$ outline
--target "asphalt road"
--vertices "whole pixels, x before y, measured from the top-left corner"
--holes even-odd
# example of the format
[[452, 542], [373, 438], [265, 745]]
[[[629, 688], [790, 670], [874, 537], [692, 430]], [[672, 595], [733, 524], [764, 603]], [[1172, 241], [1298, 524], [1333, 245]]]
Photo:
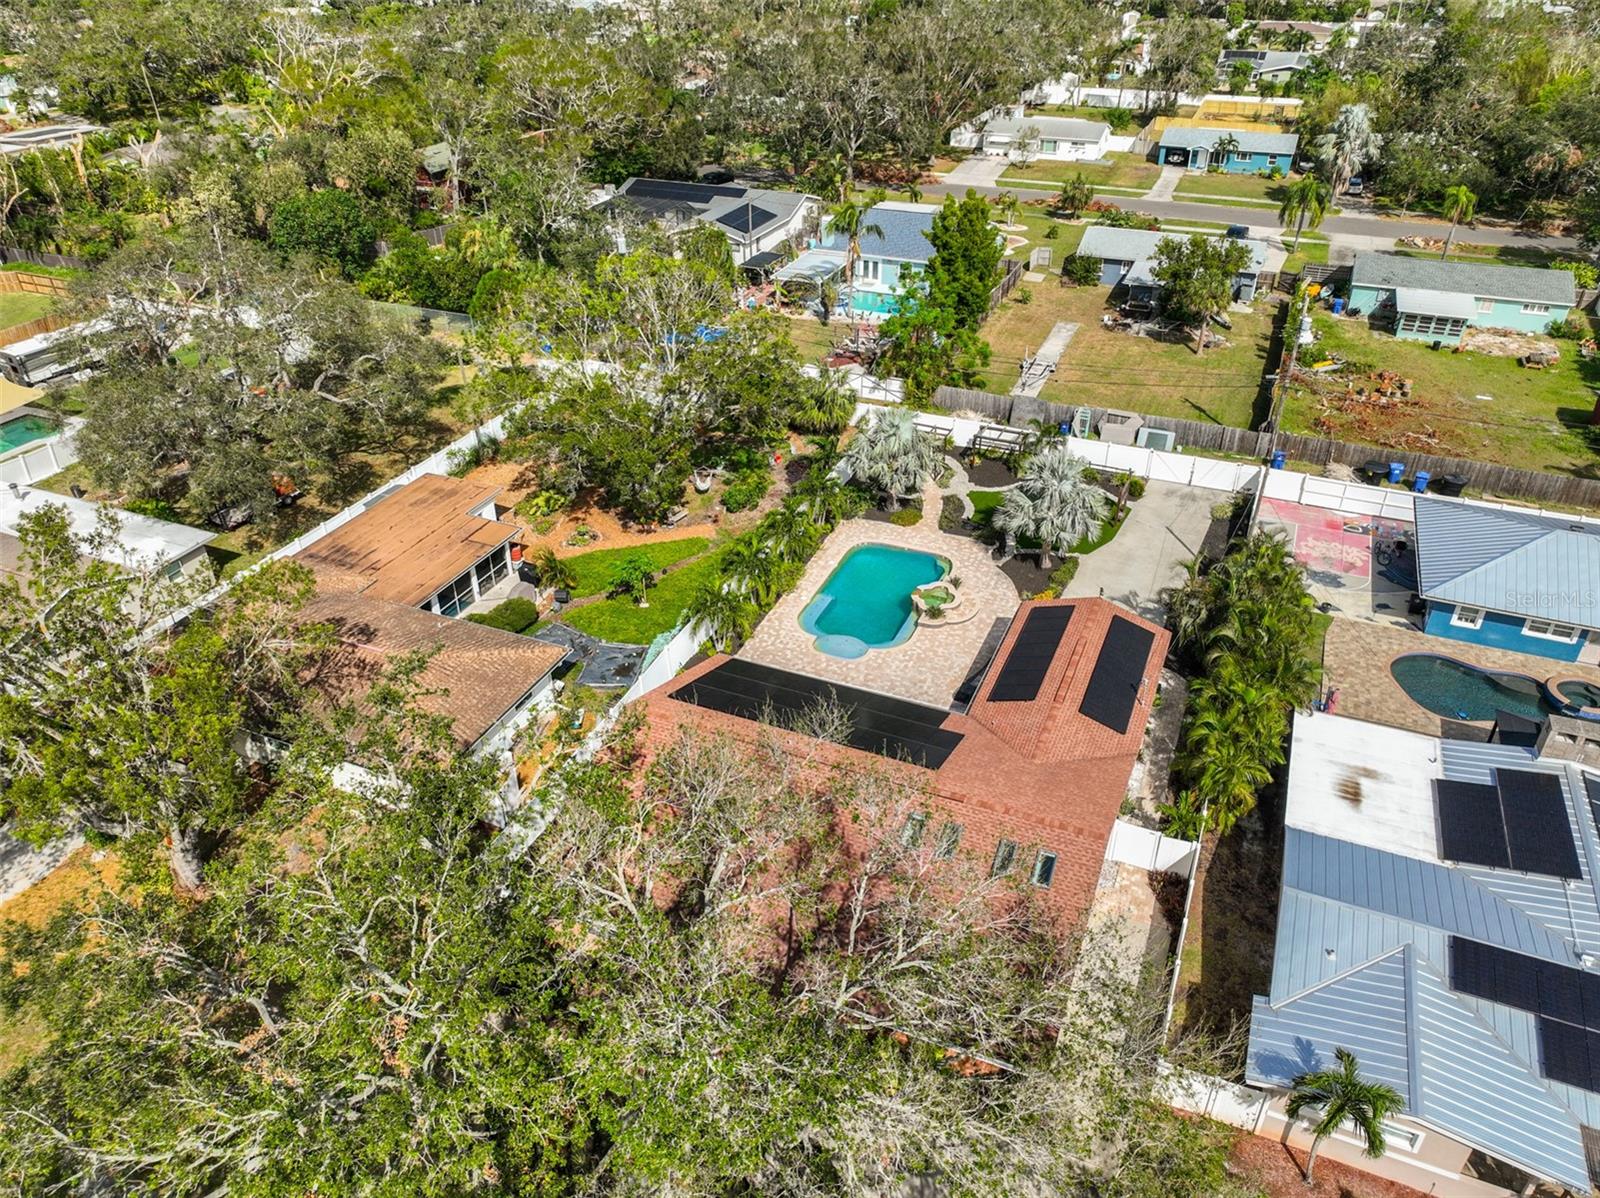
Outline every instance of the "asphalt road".
[[[1262, 206], [1231, 206], [1212, 204], [1107, 195], [1103, 197], [1126, 209], [1165, 219], [1248, 225], [1277, 224], [1275, 210]], [[1450, 227], [1444, 222], [1398, 218], [1352, 212], [1326, 218], [1318, 229], [1321, 234], [1392, 239], [1409, 236], [1442, 238]], [[1572, 237], [1538, 235], [1488, 226], [1461, 230], [1457, 235], [1458, 241], [1489, 245], [1512, 245], [1551, 250], [1574, 250], [1578, 242]], [[1007, 189], [1024, 198], [1055, 194], [1054, 190], [1036, 190], [988, 186], [975, 188], [981, 195], [994, 196]], [[965, 195], [966, 185], [930, 184], [923, 189], [927, 196]]]

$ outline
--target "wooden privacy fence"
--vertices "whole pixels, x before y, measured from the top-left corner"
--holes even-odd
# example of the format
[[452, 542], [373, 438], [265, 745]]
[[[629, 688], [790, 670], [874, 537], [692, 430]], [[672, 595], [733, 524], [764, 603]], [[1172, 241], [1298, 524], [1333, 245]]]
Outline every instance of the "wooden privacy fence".
[[69, 323], [65, 318], [47, 315], [38, 319], [0, 329], [0, 347], [8, 346], [35, 336], [64, 327]]
[[0, 271], [0, 293], [15, 293], [38, 294], [56, 297], [65, 297], [70, 293], [68, 281], [50, 276], [20, 271]]
[[1004, 274], [1002, 280], [991, 289], [987, 310], [992, 313], [1021, 280], [1024, 270], [1023, 263], [1013, 258], [1003, 261]]
[[[1297, 434], [1267, 432], [1140, 413], [1145, 426], [1172, 431], [1183, 448], [1262, 461], [1275, 449], [1284, 451], [1289, 459], [1321, 466], [1333, 463], [1356, 467], [1370, 460], [1402, 463], [1408, 478], [1423, 470], [1436, 480], [1447, 475], [1463, 477], [1467, 486], [1483, 492], [1564, 506], [1600, 508], [1600, 481], [1431, 454], [1404, 451]], [[933, 395], [933, 404], [947, 411], [974, 410], [988, 419], [1027, 429], [1036, 421], [1049, 426], [1070, 424], [1079, 406], [942, 386]], [[1091, 427], [1096, 429], [1108, 408], [1091, 408]]]

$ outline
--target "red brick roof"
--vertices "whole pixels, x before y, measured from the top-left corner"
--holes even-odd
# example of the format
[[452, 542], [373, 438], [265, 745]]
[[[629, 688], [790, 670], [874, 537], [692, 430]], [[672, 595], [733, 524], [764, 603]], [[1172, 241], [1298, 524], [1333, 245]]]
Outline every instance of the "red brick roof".
[[[1142, 740], [1169, 639], [1165, 629], [1101, 598], [1022, 603], [968, 714], [949, 714], [941, 726], [964, 737], [939, 769], [930, 770], [841, 745], [806, 745], [808, 751], [839, 765], [870, 764], [872, 768], [908, 771], [927, 785], [946, 817], [963, 826], [962, 849], [988, 860], [1002, 837], [1022, 844], [1017, 869], [1032, 869], [1034, 847], [1058, 854], [1050, 899], [1062, 914], [1073, 920], [1087, 908], [1097, 881], [1110, 831], [1121, 807]], [[1079, 706], [1108, 628], [1116, 615], [1154, 633], [1127, 731], [1119, 733], [1080, 713]], [[995, 703], [987, 698], [1030, 609], [1045, 605], [1073, 607], [1073, 615], [1034, 701]], [[699, 727], [748, 736], [755, 727], [750, 721], [669, 698], [672, 692], [726, 660], [720, 655], [694, 667], [643, 697], [651, 749], [662, 747], [681, 727]], [[799, 738], [799, 733], [764, 728], [763, 734]]]

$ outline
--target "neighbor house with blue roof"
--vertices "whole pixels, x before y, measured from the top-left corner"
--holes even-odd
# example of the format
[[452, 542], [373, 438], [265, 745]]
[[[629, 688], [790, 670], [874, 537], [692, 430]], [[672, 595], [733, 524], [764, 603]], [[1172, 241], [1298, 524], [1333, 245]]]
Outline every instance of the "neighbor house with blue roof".
[[1237, 129], [1169, 126], [1159, 134], [1155, 160], [1163, 165], [1180, 166], [1192, 171], [1204, 171], [1214, 167], [1226, 173], [1244, 173], [1269, 172], [1274, 169], [1287, 173], [1294, 167], [1298, 135]]
[[1577, 300], [1572, 272], [1543, 268], [1481, 264], [1374, 252], [1358, 254], [1352, 268], [1348, 308], [1352, 315], [1360, 314], [1401, 338], [1456, 344], [1468, 327], [1507, 329], [1524, 332], [1544, 332], [1551, 322], [1564, 321]]
[[[1385, 1160], [1361, 1165], [1444, 1195], [1492, 1195], [1540, 1180], [1588, 1194], [1600, 1153], [1600, 917], [1595, 881], [1600, 875], [1600, 778], [1580, 763], [1600, 761], [1600, 725], [1554, 716], [1533, 747], [1441, 739], [1322, 713], [1295, 717], [1285, 804], [1283, 865], [1270, 989], [1253, 1000], [1246, 1078], [1277, 1095], [1263, 1135], [1285, 1128], [1282, 1100], [1299, 1074], [1330, 1065], [1338, 1047], [1354, 1052], [1366, 1077], [1393, 1086], [1404, 1099], [1403, 1114], [1391, 1121]], [[1329, 1150], [1355, 1161], [1354, 1137], [1335, 1135]], [[1506, 1166], [1526, 1176], [1506, 1179]]]
[[1426, 496], [1415, 497], [1415, 543], [1419, 594], [1426, 605], [1424, 629], [1430, 635], [1566, 661], [1600, 662], [1600, 525], [1573, 517], [1550, 516]]

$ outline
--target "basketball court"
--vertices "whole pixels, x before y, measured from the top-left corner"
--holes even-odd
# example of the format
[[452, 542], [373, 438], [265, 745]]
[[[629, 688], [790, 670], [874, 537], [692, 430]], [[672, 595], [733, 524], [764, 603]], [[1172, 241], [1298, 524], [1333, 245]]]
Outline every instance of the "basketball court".
[[1387, 518], [1345, 515], [1337, 511], [1264, 497], [1258, 512], [1258, 527], [1285, 535], [1295, 557], [1306, 569], [1308, 589], [1316, 601], [1336, 614], [1402, 624], [1412, 623], [1407, 609], [1415, 587], [1415, 563], [1410, 522]]

